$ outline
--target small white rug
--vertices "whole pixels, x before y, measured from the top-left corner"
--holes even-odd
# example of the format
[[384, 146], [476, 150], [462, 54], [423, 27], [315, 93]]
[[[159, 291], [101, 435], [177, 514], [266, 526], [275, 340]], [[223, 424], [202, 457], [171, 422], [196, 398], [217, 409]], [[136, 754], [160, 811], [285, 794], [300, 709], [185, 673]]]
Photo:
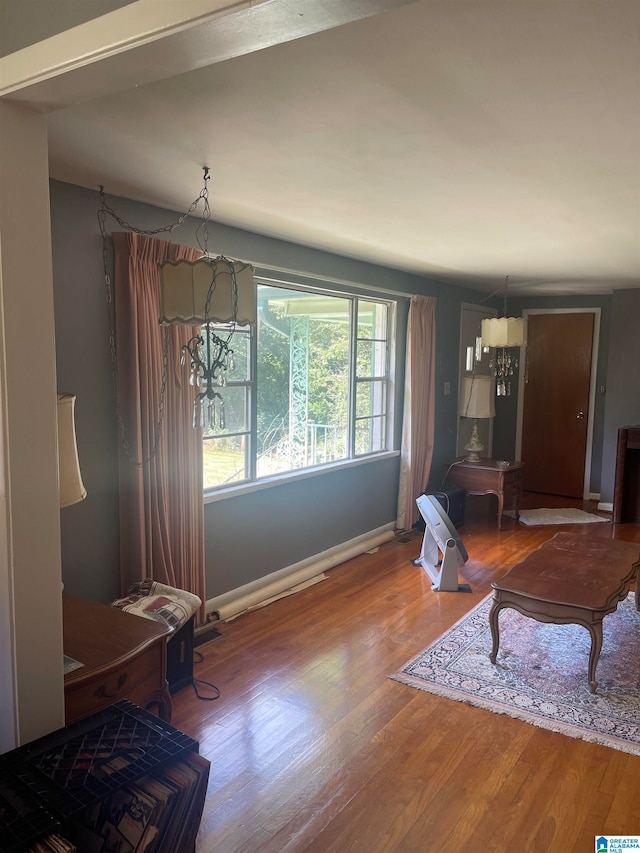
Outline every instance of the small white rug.
[[[519, 514], [519, 520], [523, 525], [532, 526], [570, 524], [595, 523], [607, 522], [611, 519], [582, 511], [578, 509], [568, 508], [553, 509], [551, 508], [541, 508], [532, 510], [521, 510]], [[515, 511], [508, 511], [503, 514], [515, 517]]]

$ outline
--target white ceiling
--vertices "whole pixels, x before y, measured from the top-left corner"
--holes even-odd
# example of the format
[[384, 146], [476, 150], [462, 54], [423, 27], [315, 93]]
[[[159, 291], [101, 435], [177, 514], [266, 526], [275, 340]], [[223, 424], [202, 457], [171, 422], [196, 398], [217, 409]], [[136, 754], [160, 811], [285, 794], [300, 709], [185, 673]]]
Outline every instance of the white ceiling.
[[640, 287], [640, 1], [627, 0], [422, 0], [370, 17], [49, 113], [50, 170], [55, 178], [184, 211], [201, 190], [203, 164], [211, 167], [210, 193], [213, 219], [249, 230], [491, 292], [510, 275], [510, 288], [525, 293], [605, 293], [621, 287]]

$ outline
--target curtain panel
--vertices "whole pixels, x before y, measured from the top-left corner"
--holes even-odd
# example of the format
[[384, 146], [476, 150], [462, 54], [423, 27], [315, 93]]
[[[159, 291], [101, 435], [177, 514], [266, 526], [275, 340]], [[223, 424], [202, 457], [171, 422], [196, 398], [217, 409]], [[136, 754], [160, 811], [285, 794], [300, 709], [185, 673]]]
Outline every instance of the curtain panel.
[[407, 335], [404, 403], [397, 529], [410, 529], [420, 516], [415, 500], [427, 488], [433, 456], [435, 429], [435, 377], [436, 343], [435, 313], [437, 301], [435, 297], [413, 296], [410, 304]]
[[[163, 403], [164, 411], [157, 453], [153, 455], [162, 394], [163, 350], [165, 327], [160, 326], [160, 282], [158, 264], [166, 260], [196, 260], [202, 252], [154, 238], [127, 232], [113, 235], [114, 253], [114, 284], [118, 406], [122, 428], [119, 432], [119, 483], [121, 594], [125, 594], [131, 585], [147, 577], [168, 585], [194, 593], [203, 601], [197, 621], [204, 621], [205, 581], [202, 431], [192, 427], [194, 389], [189, 385], [188, 371], [180, 367], [181, 347], [198, 329], [188, 326], [168, 326], [167, 379]], [[124, 451], [123, 438], [129, 443], [129, 453]]]

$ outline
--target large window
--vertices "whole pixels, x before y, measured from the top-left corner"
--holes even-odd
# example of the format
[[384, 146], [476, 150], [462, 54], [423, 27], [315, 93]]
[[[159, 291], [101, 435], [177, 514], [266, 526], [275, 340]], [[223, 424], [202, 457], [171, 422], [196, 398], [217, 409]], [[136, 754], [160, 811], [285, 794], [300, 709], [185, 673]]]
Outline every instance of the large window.
[[220, 390], [224, 401], [224, 420], [204, 432], [204, 486], [210, 489], [386, 451], [390, 445], [389, 388], [390, 366], [389, 343], [393, 316], [392, 302], [257, 282], [258, 320], [256, 329], [240, 328], [233, 333], [234, 367], [226, 375], [226, 387]]

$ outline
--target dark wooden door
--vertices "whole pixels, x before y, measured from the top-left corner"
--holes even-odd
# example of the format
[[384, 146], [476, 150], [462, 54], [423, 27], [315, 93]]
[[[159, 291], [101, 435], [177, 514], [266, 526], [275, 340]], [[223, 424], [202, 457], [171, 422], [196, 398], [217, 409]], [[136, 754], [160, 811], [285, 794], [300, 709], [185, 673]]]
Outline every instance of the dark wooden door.
[[528, 320], [527, 373], [524, 396], [522, 451], [524, 489], [549, 494], [577, 497], [583, 497], [594, 315], [590, 313], [530, 315]]

